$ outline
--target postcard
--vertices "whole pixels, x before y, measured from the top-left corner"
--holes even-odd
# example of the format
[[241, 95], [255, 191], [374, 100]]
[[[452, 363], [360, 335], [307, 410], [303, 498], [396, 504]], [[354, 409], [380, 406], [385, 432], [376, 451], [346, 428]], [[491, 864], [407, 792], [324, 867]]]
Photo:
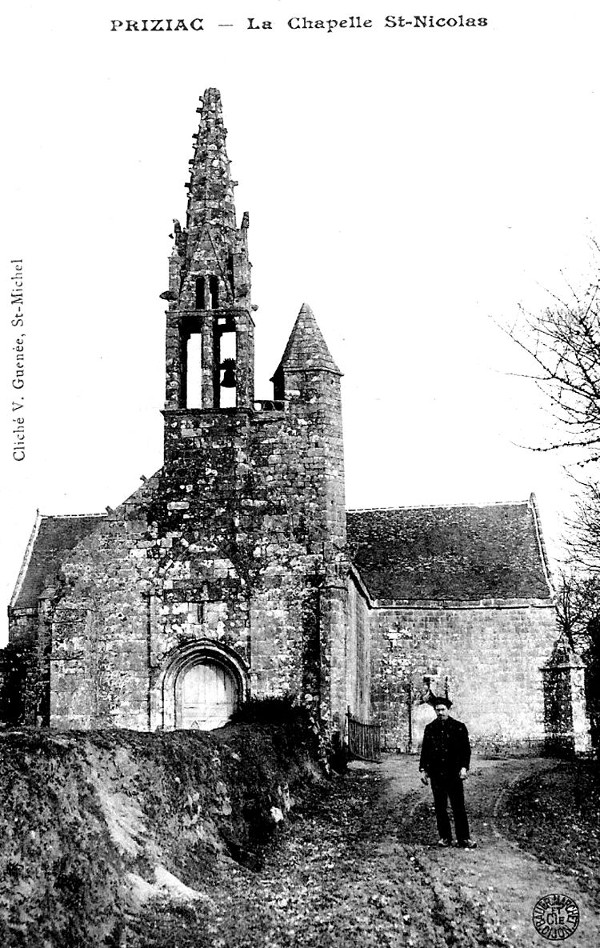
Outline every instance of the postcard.
[[[428, 833], [447, 841], [438, 797], [419, 782], [418, 752], [439, 702], [467, 726], [477, 763], [465, 791], [479, 847], [455, 865], [442, 936], [459, 929], [457, 944], [542, 944], [544, 938], [591, 946], [600, 924], [583, 867], [559, 856], [556, 841], [528, 845], [517, 825], [521, 806], [533, 822], [531, 787], [568, 796], [565, 765], [542, 756], [567, 734], [574, 755], [593, 756], [583, 657], [556, 625], [554, 598], [581, 477], [594, 475], [584, 448], [562, 450], [553, 400], [523, 342], [533, 319], [581, 300], [597, 280], [600, 201], [597, 176], [600, 15], [595, 3], [481, 0], [463, 6], [435, 0], [424, 6], [280, 0], [91, 3], [33, 1], [4, 11], [3, 289], [2, 352], [2, 597], [18, 635], [33, 635], [47, 673], [44, 696], [23, 698], [21, 723], [52, 729], [210, 730], [225, 723], [244, 697], [290, 695], [324, 723], [329, 749], [376, 738], [384, 763], [355, 765], [350, 779], [384, 781], [388, 800], [403, 800], [394, 845], [442, 890], [441, 852], [428, 853]], [[393, 915], [393, 894], [377, 888], [384, 944], [418, 944], [441, 933], [415, 921], [423, 893], [415, 875], [415, 904]], [[277, 917], [264, 944], [329, 944], [306, 920], [285, 939]], [[457, 842], [471, 842], [454, 792]], [[245, 943], [218, 923], [213, 944]], [[455, 907], [468, 889], [465, 933]], [[351, 909], [373, 924], [373, 903]], [[519, 779], [525, 788], [520, 802], [506, 803]], [[0, 647], [9, 641], [9, 622], [3, 619]]]

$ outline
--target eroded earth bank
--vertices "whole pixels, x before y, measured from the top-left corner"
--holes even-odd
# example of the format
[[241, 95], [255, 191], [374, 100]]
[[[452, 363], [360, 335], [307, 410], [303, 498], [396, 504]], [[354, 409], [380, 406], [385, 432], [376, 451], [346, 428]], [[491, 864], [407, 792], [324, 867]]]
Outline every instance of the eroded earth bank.
[[520, 948], [550, 944], [533, 928], [532, 911], [537, 900], [548, 893], [563, 893], [576, 900], [580, 913], [579, 927], [566, 943], [574, 948], [595, 948], [600, 943], [599, 858], [597, 853], [599, 800], [597, 770], [593, 764], [578, 765], [548, 760], [475, 760], [467, 792], [473, 834], [480, 844], [475, 851], [437, 849], [429, 791], [418, 782], [416, 758], [389, 756], [380, 764], [352, 764], [348, 776], [319, 791], [319, 806], [310, 814], [297, 814], [281, 828], [280, 840], [263, 867], [253, 870], [222, 862], [202, 904], [183, 903], [165, 913], [154, 907], [135, 926], [132, 943], [136, 948], [197, 945], [219, 948], [286, 948], [290, 946], [362, 946], [498, 946]]

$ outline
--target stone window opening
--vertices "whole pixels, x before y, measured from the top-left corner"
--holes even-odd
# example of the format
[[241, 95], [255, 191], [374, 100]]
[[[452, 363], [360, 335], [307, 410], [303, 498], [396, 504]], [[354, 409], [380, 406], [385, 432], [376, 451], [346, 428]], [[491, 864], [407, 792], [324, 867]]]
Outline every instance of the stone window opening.
[[210, 308], [214, 310], [219, 309], [219, 284], [218, 277], [212, 274], [209, 278], [209, 292]]
[[204, 275], [196, 278], [195, 284], [196, 302], [196, 309], [201, 310], [206, 310], [206, 283]]
[[232, 293], [235, 291], [234, 274], [234, 255], [229, 253], [227, 261], [227, 276], [228, 280]]

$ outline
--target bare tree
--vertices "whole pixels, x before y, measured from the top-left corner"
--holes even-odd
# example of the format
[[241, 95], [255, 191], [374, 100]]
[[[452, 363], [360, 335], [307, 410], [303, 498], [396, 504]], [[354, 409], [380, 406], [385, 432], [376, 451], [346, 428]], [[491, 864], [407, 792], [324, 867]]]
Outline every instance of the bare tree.
[[565, 448], [581, 448], [588, 452], [587, 461], [598, 461], [600, 457], [600, 288], [597, 282], [592, 282], [581, 297], [571, 288], [572, 298], [568, 303], [557, 298], [555, 305], [538, 314], [524, 314], [524, 320], [510, 330], [509, 334], [519, 347], [530, 356], [534, 364], [530, 377], [535, 381], [549, 403], [557, 423], [556, 440], [550, 445], [534, 449], [550, 451]]
[[[599, 479], [600, 443], [600, 288], [598, 279], [593, 279], [582, 295], [571, 288], [568, 302], [556, 298], [553, 305], [540, 314], [525, 314], [525, 319], [508, 331], [509, 335], [532, 360], [532, 371], [530, 376], [544, 395], [556, 423], [550, 444], [532, 448], [538, 451], [565, 451], [575, 463], [580, 473], [577, 477], [570, 468], [578, 496], [575, 516], [568, 522], [569, 534], [567, 541], [571, 561], [556, 582], [556, 608], [558, 624], [571, 646], [581, 654], [586, 663], [585, 688], [592, 725], [592, 740], [597, 747], [600, 743], [600, 486]], [[595, 243], [596, 258], [600, 261], [600, 247]]]
[[575, 479], [578, 492], [574, 516], [567, 519], [568, 534], [567, 539], [567, 544], [573, 564], [577, 564], [582, 575], [600, 575], [600, 485], [592, 472], [587, 480]]
[[600, 578], [595, 575], [584, 575], [577, 563], [562, 570], [555, 583], [556, 593], [556, 610], [559, 627], [566, 637], [570, 647], [578, 651], [587, 650], [590, 645], [589, 630], [591, 623], [600, 623]]
[[[507, 330], [510, 337], [531, 359], [532, 371], [525, 376], [532, 379], [544, 396], [555, 422], [550, 443], [531, 447], [535, 451], [564, 451], [569, 463], [567, 469], [574, 480], [574, 489], [578, 496], [576, 515], [568, 524], [570, 529], [569, 546], [571, 555], [586, 570], [600, 571], [600, 485], [598, 481], [598, 463], [600, 459], [600, 286], [597, 279], [593, 279], [582, 294], [569, 286], [569, 300], [554, 297], [554, 303], [540, 314], [523, 313], [523, 319]], [[596, 257], [600, 260], [600, 246], [595, 244]]]

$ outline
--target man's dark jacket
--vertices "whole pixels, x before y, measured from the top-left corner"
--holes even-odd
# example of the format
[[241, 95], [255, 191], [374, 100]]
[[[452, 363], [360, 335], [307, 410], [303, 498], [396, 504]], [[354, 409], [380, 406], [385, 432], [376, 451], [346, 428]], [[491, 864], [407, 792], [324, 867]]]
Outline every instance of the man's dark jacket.
[[427, 725], [424, 732], [420, 761], [420, 769], [424, 771], [430, 776], [456, 776], [461, 768], [469, 768], [471, 751], [467, 728], [464, 724], [448, 716], [445, 722], [438, 718]]

